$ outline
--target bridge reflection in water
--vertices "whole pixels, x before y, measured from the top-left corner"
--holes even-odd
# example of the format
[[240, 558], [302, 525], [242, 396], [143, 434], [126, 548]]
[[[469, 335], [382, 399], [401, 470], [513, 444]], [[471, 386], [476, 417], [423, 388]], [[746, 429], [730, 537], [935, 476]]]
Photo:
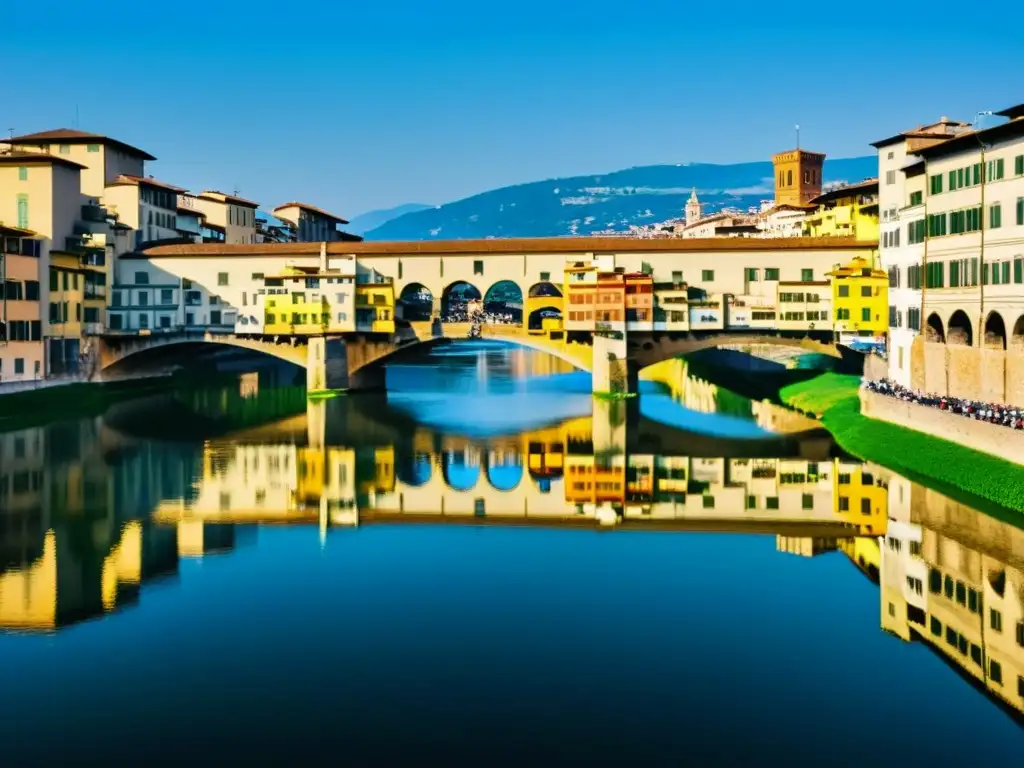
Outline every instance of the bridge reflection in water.
[[0, 626], [8, 630], [51, 631], [134, 604], [146, 582], [175, 577], [183, 559], [228, 552], [255, 542], [261, 525], [309, 525], [329, 547], [331, 530], [386, 524], [518, 525], [599, 530], [716, 531], [774, 534], [776, 549], [783, 555], [846, 557], [879, 587], [881, 627], [904, 641], [924, 643], [968, 680], [1017, 717], [1024, 715], [1024, 531], [877, 467], [833, 456], [816, 434], [729, 442], [730, 454], [714, 453], [725, 444], [704, 436], [669, 431], [638, 418], [625, 404], [595, 404], [595, 414], [519, 434], [476, 439], [429, 429], [387, 406], [362, 399], [341, 399], [309, 405], [305, 413], [199, 441], [163, 442], [119, 428], [116, 411], [101, 419], [0, 435]]

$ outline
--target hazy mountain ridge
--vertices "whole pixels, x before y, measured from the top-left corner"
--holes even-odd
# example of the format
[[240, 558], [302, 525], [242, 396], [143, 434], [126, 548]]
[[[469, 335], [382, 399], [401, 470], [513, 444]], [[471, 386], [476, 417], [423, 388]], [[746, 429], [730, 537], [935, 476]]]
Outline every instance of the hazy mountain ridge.
[[359, 235], [363, 234], [403, 215], [435, 207], [430, 205], [418, 203], [406, 203], [392, 208], [375, 210], [366, 212], [352, 218], [349, 224], [343, 227], [347, 231]]
[[[707, 212], [730, 206], [745, 210], [772, 196], [773, 172], [770, 160], [727, 165], [701, 164], [642, 166], [598, 175], [559, 178], [499, 188], [439, 206], [406, 213], [364, 233], [368, 240], [417, 240], [503, 237], [556, 236], [591, 233], [608, 229], [624, 232], [631, 225], [640, 225], [679, 217], [694, 186]], [[824, 177], [826, 182], [843, 181], [854, 182], [877, 175], [877, 157], [865, 157], [825, 160]]]

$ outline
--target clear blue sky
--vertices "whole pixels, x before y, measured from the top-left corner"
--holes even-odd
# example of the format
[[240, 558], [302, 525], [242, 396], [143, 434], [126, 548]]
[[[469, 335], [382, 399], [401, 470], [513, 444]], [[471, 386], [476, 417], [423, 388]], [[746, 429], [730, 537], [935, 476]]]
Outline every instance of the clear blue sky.
[[1024, 43], [1011, 31], [1024, 25], [1024, 7], [1011, 3], [985, 11], [976, 34], [948, 16], [968, 14], [963, 5], [902, 10], [887, 22], [867, 5], [690, 4], [667, 0], [519, 0], [515, 3], [391, 0], [313, 4], [250, 2], [159, 5], [111, 0], [97, 4], [52, 0], [0, 26], [0, 60], [8, 74], [0, 103], [0, 130], [20, 133], [73, 125], [78, 104], [78, 128], [119, 137], [157, 155], [151, 174], [188, 188], [233, 188], [269, 206], [298, 198], [349, 216], [406, 202], [444, 202], [506, 184], [648, 164], [695, 161], [728, 162], [762, 159], [793, 144], [793, 124], [802, 124], [802, 144], [836, 157], [868, 154], [871, 141], [944, 114], [970, 120], [975, 112], [1024, 102]]

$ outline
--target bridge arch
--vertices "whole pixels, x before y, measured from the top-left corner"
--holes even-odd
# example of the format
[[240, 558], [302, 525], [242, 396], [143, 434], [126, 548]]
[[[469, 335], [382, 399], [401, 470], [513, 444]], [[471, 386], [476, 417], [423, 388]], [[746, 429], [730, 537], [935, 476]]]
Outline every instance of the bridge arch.
[[477, 487], [482, 471], [480, 456], [475, 462], [469, 451], [447, 451], [440, 458], [440, 463], [445, 484], [454, 491], [465, 492], [471, 491]]
[[522, 324], [524, 297], [521, 287], [514, 281], [505, 279], [491, 285], [484, 294], [482, 302], [484, 312], [500, 316], [508, 316], [512, 324]]
[[1022, 314], [1016, 321], [1014, 325], [1010, 343], [1012, 349], [1019, 352], [1024, 350], [1024, 314]]
[[496, 451], [492, 450], [488, 453], [485, 468], [485, 475], [490, 486], [498, 492], [510, 492], [515, 490], [521, 482], [524, 474], [522, 458], [518, 451]]
[[554, 319], [558, 321], [559, 329], [564, 328], [562, 307], [546, 303], [542, 306], [532, 306], [527, 319], [527, 328], [531, 331], [538, 331], [544, 329], [544, 323], [545, 319]]
[[419, 321], [428, 321], [432, 319], [434, 312], [435, 298], [432, 292], [423, 284], [414, 282], [408, 284], [403, 287], [397, 299], [402, 311], [402, 319], [412, 322]]
[[399, 481], [410, 487], [421, 487], [429, 483], [433, 475], [433, 460], [430, 454], [415, 452], [413, 456], [396, 462], [396, 476]]
[[231, 348], [247, 350], [290, 363], [303, 369], [307, 367], [307, 346], [303, 344], [280, 343], [236, 336], [232, 334], [206, 334], [200, 335], [170, 335], [155, 334], [148, 336], [132, 336], [121, 338], [104, 338], [99, 345], [99, 361], [98, 368], [101, 373], [110, 373], [132, 364], [144, 365], [148, 358], [159, 356], [165, 357], [170, 353], [174, 359], [165, 362], [177, 362], [177, 355], [191, 358], [197, 351]]
[[482, 306], [483, 295], [477, 286], [465, 280], [458, 280], [447, 285], [442, 292], [441, 303], [442, 319], [447, 322], [462, 320], [472, 307], [474, 302], [478, 302]]
[[973, 346], [973, 330], [971, 322], [966, 313], [962, 310], [956, 310], [950, 317], [947, 326], [946, 340], [948, 345]]
[[556, 297], [560, 298], [564, 295], [562, 289], [557, 285], [549, 281], [541, 281], [529, 286], [528, 293], [529, 298]]
[[926, 323], [926, 341], [934, 343], [945, 343], [946, 336], [944, 323], [937, 313], [933, 312], [928, 317]]
[[984, 330], [984, 347], [990, 349], [1003, 350], [1007, 350], [1007, 340], [1006, 325], [1001, 315], [994, 310], [990, 312], [985, 321]]

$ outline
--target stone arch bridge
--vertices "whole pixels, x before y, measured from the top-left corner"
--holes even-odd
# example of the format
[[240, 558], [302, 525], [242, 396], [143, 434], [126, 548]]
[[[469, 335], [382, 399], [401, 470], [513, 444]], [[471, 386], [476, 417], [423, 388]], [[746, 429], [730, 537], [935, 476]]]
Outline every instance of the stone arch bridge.
[[[354, 333], [335, 336], [302, 336], [252, 337], [229, 333], [192, 332], [154, 333], [143, 335], [109, 334], [99, 338], [93, 378], [102, 381], [115, 380], [136, 371], [185, 364], [196, 352], [217, 347], [248, 350], [286, 361], [306, 370], [308, 391], [384, 389], [384, 365], [412, 354], [418, 354], [432, 346], [470, 337], [471, 324], [434, 321], [408, 323], [393, 334]], [[630, 332], [619, 354], [626, 377], [627, 392], [635, 391], [637, 374], [641, 369], [667, 359], [726, 344], [758, 344], [781, 345], [839, 357], [828, 332], [713, 331], [707, 332]], [[600, 345], [595, 357], [595, 338], [574, 342], [545, 333], [531, 333], [527, 327], [515, 325], [484, 325], [480, 327], [482, 338], [504, 341], [550, 354], [594, 375], [594, 392], [614, 391]], [[608, 353], [608, 359], [615, 359], [615, 353]]]

